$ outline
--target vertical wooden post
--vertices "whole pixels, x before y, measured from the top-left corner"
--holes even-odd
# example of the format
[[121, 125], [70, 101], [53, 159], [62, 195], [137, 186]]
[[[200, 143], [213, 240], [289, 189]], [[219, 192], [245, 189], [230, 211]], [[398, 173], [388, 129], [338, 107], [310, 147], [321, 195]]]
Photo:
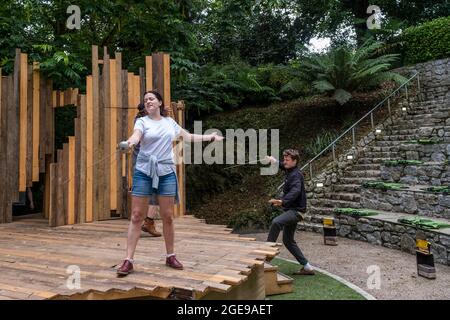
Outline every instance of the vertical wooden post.
[[111, 154], [115, 154], [111, 158], [109, 169], [110, 183], [110, 209], [116, 211], [117, 211], [117, 186], [118, 188], [117, 179], [117, 169], [118, 153], [116, 152], [117, 140], [117, 116], [118, 112], [117, 93], [117, 82], [116, 63], [116, 59], [109, 59], [110, 71], [110, 100], [111, 102], [109, 111], [110, 113], [110, 147], [108, 153]]
[[88, 196], [87, 187], [87, 167], [88, 157], [87, 138], [88, 134], [87, 123], [87, 100], [86, 95], [81, 95], [80, 98], [80, 160], [79, 183], [79, 212], [78, 223], [85, 223], [88, 218], [88, 204], [87, 200]]
[[93, 201], [92, 203], [93, 207], [92, 211], [93, 217], [93, 221], [98, 221], [99, 215], [100, 210], [101, 212], [99, 197], [99, 183], [98, 179], [99, 175], [98, 165], [101, 158], [100, 144], [99, 143], [101, 138], [100, 135], [100, 125], [99, 98], [99, 71], [98, 50], [98, 46], [92, 45], [92, 97], [93, 123], [93, 136], [92, 134], [93, 142], [93, 169], [92, 167], [93, 177], [92, 181], [93, 187]]
[[47, 98], [46, 96], [47, 92], [46, 87], [46, 83], [44, 77], [40, 77], [40, 72], [37, 68], [37, 78], [39, 78], [39, 102], [37, 107], [39, 119], [39, 126], [38, 133], [39, 137], [38, 148], [39, 173], [44, 173], [49, 174], [46, 168], [45, 156], [46, 152], [45, 137], [46, 133], [45, 130], [46, 122], [45, 124], [47, 108], [46, 105]]
[[19, 131], [20, 136], [19, 149], [19, 192], [26, 192], [26, 167], [27, 145], [27, 102], [28, 98], [27, 81], [28, 75], [27, 58], [27, 54], [20, 53], [20, 90], [19, 94], [20, 98], [20, 127]]
[[153, 89], [153, 67], [152, 56], [146, 56], [145, 59], [145, 63], [146, 67], [145, 71], [146, 79], [146, 91], [154, 90]]
[[103, 122], [103, 139], [101, 147], [103, 151], [103, 160], [100, 162], [102, 171], [102, 187], [100, 191], [102, 195], [103, 202], [101, 216], [102, 219], [109, 219], [111, 216], [111, 181], [111, 165], [114, 160], [114, 156], [111, 150], [111, 130], [112, 132], [111, 123], [111, 89], [110, 84], [111, 74], [109, 53], [108, 55], [106, 46], [104, 49], [102, 78], [102, 94], [101, 117], [101, 122]]
[[70, 135], [69, 139], [68, 150], [68, 217], [67, 224], [71, 225], [75, 223], [75, 141], [76, 137]]
[[49, 189], [48, 194], [49, 198], [48, 205], [48, 212], [49, 226], [54, 227], [57, 225], [56, 219], [57, 209], [57, 200], [56, 202], [57, 194], [57, 177], [58, 179], [57, 172], [57, 164], [55, 163], [50, 163], [49, 166]]
[[[115, 65], [116, 70], [115, 74], [116, 84], [116, 90], [111, 93], [116, 95], [117, 110], [117, 114], [116, 123], [117, 124], [116, 145], [124, 139], [122, 131], [123, 125], [122, 126], [124, 111], [123, 96], [124, 88], [122, 74], [122, 56], [120, 52], [115, 52], [116, 67]], [[116, 214], [124, 215], [122, 208], [122, 193], [123, 195], [122, 186], [122, 157], [120, 154], [116, 154], [117, 159], [116, 164], [116, 189], [117, 194], [116, 198], [117, 202], [116, 207]]]
[[69, 204], [69, 186], [70, 182], [69, 177], [69, 147], [68, 143], [63, 143], [63, 157], [61, 162], [62, 168], [62, 183], [61, 188], [59, 192], [62, 194], [63, 202], [63, 218], [60, 225], [64, 225], [68, 224]]
[[[0, 177], [6, 177], [6, 134], [7, 130], [6, 113], [6, 103], [2, 100], [6, 93], [5, 82], [6, 81], [2, 81], [2, 70], [0, 67]], [[4, 192], [0, 192], [0, 223], [4, 223], [6, 220], [6, 192], [2, 191]], [[5, 188], [4, 190], [7, 190], [8, 186], [4, 184], [7, 183], [7, 179], [4, 179], [3, 184]], [[5, 94], [2, 93], [5, 92]]]
[[27, 65], [27, 128], [28, 126], [27, 133], [27, 140], [26, 163], [26, 187], [32, 187], [33, 155], [33, 142], [34, 136], [33, 138], [34, 133], [33, 120], [33, 68], [31, 65]]
[[93, 92], [92, 80], [92, 76], [87, 76], [86, 97], [86, 222], [92, 222], [94, 217], [93, 212], [93, 164], [94, 160], [93, 155], [93, 130], [94, 124], [93, 119], [92, 90]]

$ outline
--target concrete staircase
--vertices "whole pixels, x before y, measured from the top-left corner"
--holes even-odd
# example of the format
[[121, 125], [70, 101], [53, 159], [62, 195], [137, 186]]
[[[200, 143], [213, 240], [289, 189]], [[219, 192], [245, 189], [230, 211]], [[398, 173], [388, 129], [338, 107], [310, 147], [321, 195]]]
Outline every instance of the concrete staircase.
[[[450, 168], [448, 162], [450, 156], [450, 86], [438, 89], [439, 95], [434, 94], [436, 87], [431, 88], [429, 93], [426, 87], [421, 96], [410, 96], [408, 101], [400, 102], [399, 110], [406, 107], [390, 125], [384, 127], [381, 133], [376, 135], [374, 140], [359, 150], [357, 157], [338, 174], [333, 174], [332, 183], [322, 191], [316, 187], [311, 187], [311, 182], [308, 189], [308, 209], [309, 219], [299, 224], [299, 229], [322, 232], [322, 219], [326, 216], [334, 216], [336, 220], [338, 235], [415, 253], [415, 237], [418, 230], [412, 226], [399, 224], [396, 219], [403, 217], [422, 216], [450, 224], [450, 194], [442, 194], [426, 191], [427, 187], [450, 185]], [[450, 265], [450, 228], [423, 231], [432, 244], [436, 262]], [[402, 191], [370, 189], [363, 187], [364, 182], [377, 181], [396, 182], [405, 184], [406, 188]], [[371, 209], [379, 214], [361, 219], [334, 213], [335, 208], [350, 208]], [[422, 160], [420, 165], [385, 166], [385, 160]], [[425, 144], [416, 142], [423, 139], [436, 140], [435, 144]]]

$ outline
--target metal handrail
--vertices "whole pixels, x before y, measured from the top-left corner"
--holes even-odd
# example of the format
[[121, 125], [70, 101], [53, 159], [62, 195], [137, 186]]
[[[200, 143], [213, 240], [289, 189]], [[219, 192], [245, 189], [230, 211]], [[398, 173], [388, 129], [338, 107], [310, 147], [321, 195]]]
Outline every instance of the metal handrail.
[[349, 132], [352, 131], [353, 145], [355, 146], [356, 143], [355, 128], [358, 124], [369, 116], [371, 117], [371, 123], [372, 129], [374, 129], [373, 112], [382, 106], [387, 100], [389, 113], [391, 116], [390, 102], [390, 98], [396, 94], [400, 90], [405, 87], [406, 98], [408, 99], [408, 85], [413, 79], [417, 77], [417, 83], [419, 93], [420, 91], [420, 82], [419, 73], [417, 72], [404, 83], [395, 90], [388, 96], [385, 98], [372, 109], [350, 127], [346, 130], [338, 137], [325, 148], [314, 157], [299, 169], [302, 171], [309, 166], [310, 174], [310, 179], [312, 179], [312, 168], [311, 164], [316, 160], [329, 149], [332, 148], [333, 154], [333, 160], [336, 161], [335, 150], [336, 143], [344, 136]]

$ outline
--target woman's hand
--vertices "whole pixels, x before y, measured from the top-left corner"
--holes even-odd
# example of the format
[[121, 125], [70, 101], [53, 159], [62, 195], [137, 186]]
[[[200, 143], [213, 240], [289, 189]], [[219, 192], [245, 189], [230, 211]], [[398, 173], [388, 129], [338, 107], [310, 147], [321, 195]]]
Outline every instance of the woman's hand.
[[209, 141], [221, 141], [225, 138], [222, 136], [218, 135], [218, 133], [216, 132], [214, 132], [210, 135], [208, 136], [210, 137]]
[[269, 203], [275, 206], [282, 206], [282, 200], [275, 199], [271, 199], [270, 198]]

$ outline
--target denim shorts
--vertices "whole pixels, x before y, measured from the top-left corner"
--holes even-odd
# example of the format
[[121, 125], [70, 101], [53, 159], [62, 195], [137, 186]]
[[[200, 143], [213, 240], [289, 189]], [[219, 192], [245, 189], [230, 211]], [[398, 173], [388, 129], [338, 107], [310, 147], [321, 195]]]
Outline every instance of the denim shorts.
[[177, 196], [177, 181], [175, 173], [173, 172], [169, 174], [161, 176], [159, 178], [158, 188], [156, 189], [152, 188], [152, 178], [141, 172], [135, 169], [133, 178], [132, 193], [133, 196], [138, 196], [142, 197], [146, 196], [150, 196], [154, 194], [162, 196]]

